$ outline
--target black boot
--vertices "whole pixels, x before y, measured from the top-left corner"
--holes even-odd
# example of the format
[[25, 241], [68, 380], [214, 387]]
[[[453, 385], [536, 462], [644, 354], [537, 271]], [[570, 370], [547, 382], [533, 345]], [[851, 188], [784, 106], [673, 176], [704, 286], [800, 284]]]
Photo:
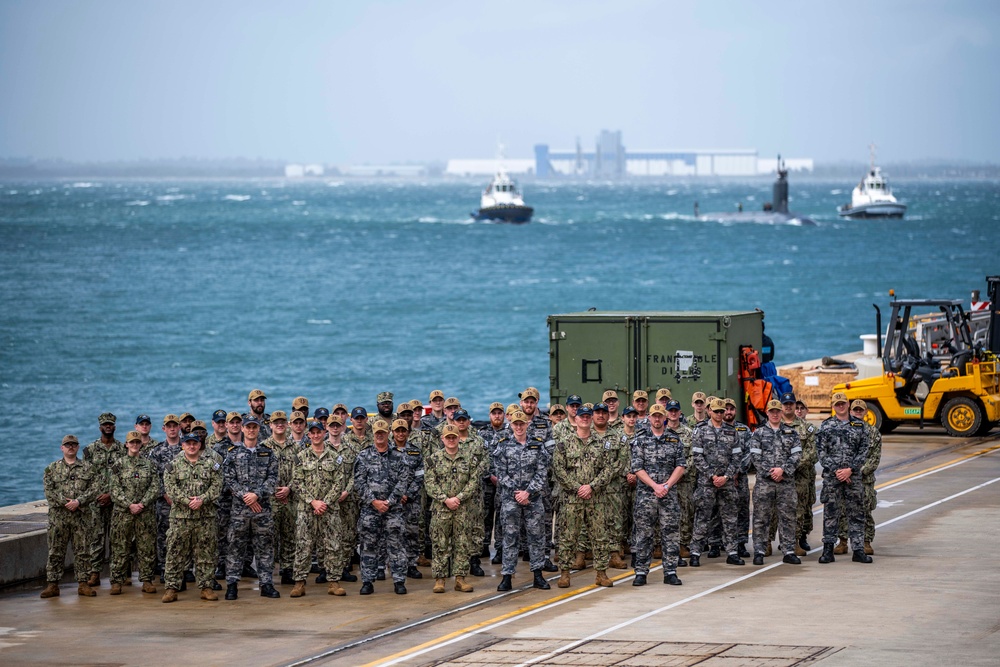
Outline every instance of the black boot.
[[646, 585], [647, 581], [647, 575], [643, 574], [636, 574], [632, 582], [632, 586], [639, 587]]
[[188, 583], [194, 583], [196, 580], [194, 575], [191, 570], [185, 570], [183, 574], [183, 580]]
[[412, 565], [407, 568], [406, 577], [416, 579], [421, 579], [423, 575], [415, 566]]
[[371, 595], [374, 591], [372, 582], [364, 581], [360, 590], [360, 595]]
[[223, 580], [226, 578], [225, 569], [224, 565], [218, 565], [215, 571], [214, 576], [215, 580]]
[[385, 580], [385, 567], [383, 564], [383, 566], [379, 568], [376, 574], [376, 580], [382, 581]]
[[546, 572], [558, 572], [559, 568], [548, 558], [546, 558], [542, 567], [542, 570]]
[[511, 575], [503, 575], [502, 582], [497, 586], [497, 591], [503, 592], [512, 590]]
[[403, 582], [394, 582], [393, 587], [394, 585], [394, 593], [398, 595], [403, 595], [407, 594], [407, 590]]
[[716, 558], [720, 557], [721, 553], [720, 547], [717, 545], [712, 545], [709, 549], [707, 556], [709, 558]]
[[498, 546], [495, 554], [491, 560], [491, 564], [498, 565], [502, 564], [502, 547]]
[[250, 562], [246, 562], [243, 566], [241, 577], [254, 579], [258, 579], [258, 574]]
[[213, 579], [211, 584], [211, 588], [213, 591], [217, 591], [222, 590], [222, 586], [217, 580]]
[[865, 554], [863, 549], [859, 550], [854, 550], [852, 560], [853, 562], [868, 563], [872, 563], [873, 559], [869, 556]]
[[260, 584], [260, 594], [262, 597], [273, 598], [280, 598], [280, 593], [276, 590], [272, 584]]
[[753, 558], [753, 563], [756, 567], [764, 564], [764, 558], [762, 553], [756, 553]]
[[234, 600], [238, 599], [238, 583], [230, 583], [227, 587], [227, 591], [225, 595], [225, 600]]
[[793, 553], [789, 553], [791, 554], [786, 554], [783, 558], [783, 563], [794, 564], [801, 564], [801, 561], [799, 557]]
[[692, 554], [689, 559], [689, 563], [691, 567], [700, 567], [700, 554]]
[[315, 584], [320, 584], [327, 583], [328, 581], [327, 573], [325, 569], [321, 568], [319, 573], [315, 580]]
[[822, 555], [819, 557], [818, 562], [824, 564], [831, 563], [835, 561], [834, 552], [833, 554], [834, 545], [824, 543]]
[[280, 571], [281, 578], [280, 583], [283, 585], [294, 585], [295, 581], [292, 576], [291, 570], [286, 568]]
[[750, 556], [750, 554], [746, 548], [746, 542], [742, 542], [738, 544], [738, 548], [737, 553], [741, 558], [745, 558]]
[[665, 574], [663, 581], [665, 584], [678, 586], [683, 584], [674, 572]]
[[470, 558], [470, 574], [474, 576], [481, 577], [485, 576], [485, 573], [480, 564], [480, 559], [477, 555]]
[[533, 572], [534, 578], [533, 583], [533, 587], [538, 589], [545, 590], [549, 590], [550, 586], [544, 577], [541, 570], [534, 570]]
[[350, 582], [355, 582], [358, 580], [357, 576], [352, 574], [349, 568], [345, 568], [342, 573], [341, 577], [341, 581]]
[[688, 562], [683, 558], [679, 558], [678, 561], [677, 566], [680, 567], [686, 567], [688, 566]]
[[726, 562], [727, 564], [740, 566], [745, 565], [745, 561], [736, 554], [732, 554], [727, 557]]
[[799, 544], [800, 548], [808, 552], [812, 549], [808, 542], [806, 536], [803, 535], [799, 540]]
[[489, 558], [491, 554], [490, 555], [490, 550], [488, 545], [484, 545], [481, 550], [480, 555], [479, 553], [480, 558]]

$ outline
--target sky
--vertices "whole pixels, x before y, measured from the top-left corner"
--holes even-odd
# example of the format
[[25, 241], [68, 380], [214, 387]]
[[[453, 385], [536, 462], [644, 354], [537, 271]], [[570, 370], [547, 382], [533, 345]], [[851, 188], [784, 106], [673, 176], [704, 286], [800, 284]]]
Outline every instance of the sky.
[[621, 130], [627, 149], [742, 148], [825, 161], [867, 161], [869, 143], [876, 142], [881, 162], [933, 159], [996, 162], [1000, 151], [1000, 75], [1000, 3], [995, 0], [742, 1], [704, 0], [444, 1], [142, 1], [0, 0], [0, 158], [59, 158], [77, 161], [256, 158], [336, 164], [370, 164], [493, 157], [500, 139], [508, 157], [532, 157], [535, 143], [569, 149], [578, 138], [590, 148], [601, 129]]

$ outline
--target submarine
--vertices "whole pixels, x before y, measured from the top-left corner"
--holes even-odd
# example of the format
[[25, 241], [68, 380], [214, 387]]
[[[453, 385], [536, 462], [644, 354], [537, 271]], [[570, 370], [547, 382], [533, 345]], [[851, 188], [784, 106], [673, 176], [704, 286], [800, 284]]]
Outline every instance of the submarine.
[[817, 226], [816, 222], [805, 216], [788, 210], [788, 190], [787, 169], [779, 153], [777, 163], [777, 180], [773, 183], [772, 202], [764, 203], [761, 211], [742, 211], [742, 203], [738, 212], [720, 212], [700, 213], [697, 201], [694, 206], [694, 216], [701, 221], [734, 222], [802, 226]]

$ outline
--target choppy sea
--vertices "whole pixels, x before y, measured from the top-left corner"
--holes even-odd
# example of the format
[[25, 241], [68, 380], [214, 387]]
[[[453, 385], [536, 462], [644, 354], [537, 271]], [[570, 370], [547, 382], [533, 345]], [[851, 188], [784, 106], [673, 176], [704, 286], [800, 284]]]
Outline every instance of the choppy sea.
[[154, 415], [154, 438], [163, 413], [189, 411], [206, 420], [215, 408], [244, 409], [248, 391], [259, 386], [268, 396], [268, 410], [289, 408], [293, 396], [306, 395], [314, 406], [341, 402], [373, 408], [376, 392], [392, 389], [398, 401], [422, 398], [436, 387], [459, 397], [477, 419], [494, 399], [510, 403], [526, 385], [538, 386], [547, 402], [548, 374], [546, 315], [592, 308], [623, 310], [764, 310], [779, 364], [860, 349], [858, 335], [875, 331], [872, 303], [886, 304], [890, 287], [901, 297], [968, 298], [971, 289], [985, 289], [984, 275], [1000, 272], [1000, 184], [996, 181], [896, 180], [894, 189], [910, 207], [904, 221], [841, 221], [835, 212], [855, 184], [792, 177], [790, 208], [818, 222], [812, 226], [702, 221], [692, 215], [695, 200], [703, 213], [759, 210], [771, 197], [771, 180], [636, 183], [526, 183], [524, 195], [537, 212], [532, 224], [515, 226], [471, 222], [483, 182], [368, 182], [325, 180], [0, 182], [0, 344], [0, 452], [0, 506], [41, 498], [41, 470], [59, 454], [61, 435], [74, 432], [84, 444], [98, 437], [97, 415], [105, 410], [118, 414], [121, 438], [141, 412]]

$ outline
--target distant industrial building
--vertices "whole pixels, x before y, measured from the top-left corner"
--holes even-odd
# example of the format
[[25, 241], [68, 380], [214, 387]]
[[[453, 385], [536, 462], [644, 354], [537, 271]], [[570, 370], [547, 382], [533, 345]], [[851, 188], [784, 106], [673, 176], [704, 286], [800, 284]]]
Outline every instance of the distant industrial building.
[[[593, 150], [585, 150], [578, 139], [574, 149], [552, 149], [546, 144], [535, 145], [535, 160], [506, 159], [503, 164], [512, 175], [534, 175], [540, 178], [574, 177], [616, 179], [631, 177], [755, 176], [761, 174], [776, 173], [776, 158], [759, 158], [757, 149], [625, 149], [621, 132], [603, 130], [596, 139]], [[456, 176], [488, 176], [495, 172], [498, 160], [480, 159], [449, 159], [445, 174]], [[813, 160], [809, 158], [794, 158], [784, 160], [791, 171], [813, 171]]]
[[345, 168], [341, 169], [341, 173], [348, 176], [365, 177], [418, 177], [427, 176], [429, 172], [427, 165], [352, 165]]
[[321, 164], [289, 164], [285, 166], [285, 176], [288, 178], [295, 178], [309, 176], [323, 176], [325, 172], [325, 167]]

